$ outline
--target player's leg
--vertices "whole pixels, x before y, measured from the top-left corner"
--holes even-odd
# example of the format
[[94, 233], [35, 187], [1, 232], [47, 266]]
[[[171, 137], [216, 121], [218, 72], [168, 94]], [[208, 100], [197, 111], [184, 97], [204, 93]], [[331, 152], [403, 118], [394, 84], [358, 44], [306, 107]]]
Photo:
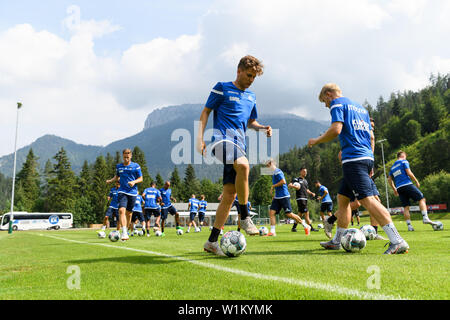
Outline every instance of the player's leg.
[[[270, 226], [270, 231], [268, 234], [268, 236], [276, 236], [276, 216], [277, 212], [274, 208], [273, 210], [271, 205], [271, 209], [269, 211], [269, 216], [270, 222], [271, 228]], [[274, 200], [276, 200], [275, 198]]]
[[356, 216], [357, 221], [357, 225], [360, 226], [360, 216], [359, 211]]
[[301, 219], [298, 215], [291, 212], [292, 213], [286, 213], [286, 217], [287, 217], [294, 220], [297, 224], [301, 224], [304, 228], [305, 234], [308, 235], [310, 234], [310, 226], [306, 224], [304, 220]]
[[340, 244], [342, 236], [347, 228], [351, 218], [350, 198], [342, 194], [338, 194], [337, 198], [338, 200], [338, 209], [335, 213], [337, 224], [336, 233], [331, 241], [325, 242], [321, 242], [320, 245], [326, 249], [336, 250], [340, 249]]
[[414, 231], [414, 229], [411, 222], [410, 211], [410, 205], [404, 207], [404, 209], [403, 216], [404, 214], [404, 219], [408, 227], [408, 231]]
[[240, 231], [241, 227], [240, 219], [241, 220], [240, 214], [238, 214], [238, 218], [237, 222], [238, 226], [237, 231]]

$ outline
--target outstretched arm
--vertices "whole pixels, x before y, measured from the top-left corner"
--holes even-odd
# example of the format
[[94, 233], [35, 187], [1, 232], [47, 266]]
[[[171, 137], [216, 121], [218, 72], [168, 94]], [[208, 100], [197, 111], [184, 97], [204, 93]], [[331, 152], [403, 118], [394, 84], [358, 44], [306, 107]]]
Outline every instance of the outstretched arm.
[[267, 137], [271, 137], [272, 135], [272, 130], [271, 126], [267, 125], [269, 126], [262, 125], [257, 122], [256, 119], [250, 119], [247, 126], [249, 129], [253, 129], [257, 131], [262, 130], [266, 130], [266, 133]]
[[333, 122], [326, 132], [317, 138], [313, 138], [309, 139], [308, 144], [309, 147], [311, 147], [318, 144], [325, 143], [331, 141], [337, 137], [341, 132], [343, 127], [343, 123], [341, 122]]

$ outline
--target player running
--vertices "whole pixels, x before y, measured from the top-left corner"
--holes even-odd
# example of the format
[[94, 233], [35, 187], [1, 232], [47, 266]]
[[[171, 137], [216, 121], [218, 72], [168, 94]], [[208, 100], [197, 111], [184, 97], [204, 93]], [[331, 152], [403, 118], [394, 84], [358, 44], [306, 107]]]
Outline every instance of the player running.
[[[306, 179], [307, 170], [304, 166], [300, 170], [300, 175], [298, 178], [294, 178], [288, 186], [290, 188], [294, 188], [296, 191], [296, 198], [298, 210], [298, 216], [302, 218], [304, 217], [307, 223], [310, 227], [310, 231], [318, 231], [317, 229], [313, 228], [312, 223], [310, 219], [309, 214], [307, 203], [308, 199], [308, 194], [315, 198], [315, 193], [311, 192], [308, 188], [308, 183]], [[291, 231], [293, 232], [297, 232], [296, 226], [299, 224], [295, 221]], [[298, 187], [297, 182], [299, 185]]]
[[167, 218], [169, 213], [175, 216], [176, 227], [177, 231], [179, 229], [183, 230], [182, 226], [180, 228], [179, 214], [174, 206], [173, 206], [171, 201], [177, 202], [176, 201], [176, 199], [171, 196], [172, 192], [170, 188], [170, 181], [166, 181], [163, 188], [161, 189], [160, 190], [162, 200], [161, 204], [162, 208], [161, 211], [161, 226], [162, 236], [165, 236], [164, 231], [165, 221]]
[[270, 231], [267, 236], [276, 236], [276, 215], [283, 209], [285, 213], [286, 217], [293, 219], [298, 223], [300, 223], [304, 226], [305, 234], [308, 235], [310, 234], [310, 226], [305, 223], [298, 215], [292, 213], [292, 209], [290, 201], [290, 195], [284, 174], [281, 169], [276, 167], [276, 162], [272, 159], [265, 163], [267, 167], [273, 171], [272, 180], [272, 184], [270, 192], [273, 194], [273, 190], [275, 190], [275, 194], [273, 198], [269, 213], [270, 222], [271, 226]]
[[186, 233], [189, 233], [192, 225], [194, 226], [194, 230], [197, 230], [197, 226], [194, 219], [199, 209], [199, 205], [200, 203], [198, 199], [196, 199], [195, 194], [192, 194], [188, 204], [188, 209], [190, 213], [190, 219]]
[[213, 125], [214, 130], [212, 151], [216, 158], [224, 164], [223, 185], [223, 197], [217, 209], [215, 223], [208, 240], [204, 245], [204, 250], [220, 255], [224, 255], [218, 244], [218, 236], [227, 219], [236, 194], [238, 195], [241, 218], [241, 227], [250, 235], [260, 234], [249, 216], [247, 204], [249, 192], [248, 178], [249, 174], [249, 163], [246, 157], [246, 146], [245, 135], [247, 128], [258, 130], [265, 130], [268, 137], [272, 135], [272, 127], [261, 125], [256, 121], [257, 117], [256, 99], [255, 94], [247, 89], [251, 86], [256, 77], [263, 74], [263, 66], [259, 60], [252, 56], [245, 56], [240, 61], [237, 68], [236, 80], [232, 82], [219, 82], [212, 89], [206, 104], [201, 114], [197, 140], [197, 150], [205, 156], [206, 146], [204, 139], [204, 133], [210, 113], [214, 110]]
[[342, 153], [343, 179], [338, 193], [337, 230], [332, 241], [319, 243], [326, 249], [339, 250], [341, 238], [348, 226], [351, 214], [350, 203], [356, 197], [365, 208], [374, 216], [388, 236], [390, 241], [389, 247], [383, 254], [401, 254], [409, 251], [409, 245], [399, 234], [387, 210], [373, 195], [372, 181], [369, 175], [373, 167], [374, 159], [371, 143], [374, 139], [368, 111], [360, 105], [343, 96], [340, 88], [335, 84], [327, 84], [322, 89], [318, 99], [331, 111], [332, 123], [326, 132], [317, 138], [313, 138], [308, 141], [308, 147], [331, 141], [339, 136]]
[[152, 180], [150, 188], [145, 189], [142, 195], [145, 202], [144, 205], [144, 217], [146, 220], [146, 229], [147, 233], [146, 234], [148, 238], [150, 235], [150, 231], [151, 217], [152, 215], [156, 218], [155, 225], [159, 230], [161, 227], [160, 223], [161, 215], [160, 206], [157, 204], [162, 201], [160, 189], [159, 191], [156, 187], [156, 182]]
[[108, 197], [108, 202], [110, 202], [110, 204], [106, 212], [101, 230], [102, 231], [103, 231], [110, 227], [109, 225], [112, 220], [113, 216], [115, 216], [117, 220], [118, 218], [118, 190], [120, 186], [120, 182], [116, 181], [115, 187], [111, 188]]
[[[399, 151], [397, 154], [397, 160], [390, 169], [388, 180], [390, 185], [393, 190], [395, 195], [400, 197], [401, 202], [404, 209], [404, 217], [408, 227], [408, 231], [414, 231], [410, 218], [410, 200], [419, 201], [419, 205], [423, 218], [423, 223], [432, 225], [436, 222], [431, 221], [428, 216], [426, 201], [423, 193], [419, 190], [420, 184], [410, 168], [409, 163], [406, 159], [408, 155], [403, 151]], [[414, 181], [417, 187], [413, 185], [412, 180]]]
[[203, 226], [204, 226], [204, 222], [206, 213], [207, 206], [208, 204], [206, 200], [205, 199], [205, 195], [201, 195], [200, 201], [199, 204], [198, 218], [200, 231], [201, 231]]
[[332, 215], [333, 203], [329, 193], [328, 188], [321, 184], [319, 180], [318, 179], [315, 183], [316, 188], [318, 188], [318, 194], [317, 201], [318, 199], [321, 203], [320, 212], [321, 219], [324, 224], [326, 216], [324, 215], [330, 216]]
[[117, 164], [116, 167], [116, 173], [114, 177], [106, 181], [107, 184], [119, 180], [120, 182], [120, 186], [118, 190], [119, 216], [119, 220], [122, 231], [121, 240], [124, 241], [129, 240], [129, 236], [127, 231], [127, 227], [131, 221], [132, 213], [138, 193], [137, 184], [142, 182], [143, 178], [140, 165], [131, 161], [132, 157], [132, 151], [126, 148], [123, 152], [123, 163]]

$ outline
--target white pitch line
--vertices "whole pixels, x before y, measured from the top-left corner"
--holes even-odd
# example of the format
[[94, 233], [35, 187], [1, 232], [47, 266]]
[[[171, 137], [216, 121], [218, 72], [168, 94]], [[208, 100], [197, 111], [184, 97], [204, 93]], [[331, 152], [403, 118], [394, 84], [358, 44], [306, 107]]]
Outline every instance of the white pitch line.
[[272, 276], [263, 274], [250, 272], [217, 265], [209, 263], [200, 262], [195, 260], [188, 259], [183, 257], [170, 255], [158, 252], [147, 250], [137, 249], [129, 247], [121, 247], [107, 244], [93, 243], [54, 236], [40, 234], [38, 235], [42, 236], [75, 243], [99, 246], [137, 252], [169, 258], [191, 263], [203, 267], [247, 277], [254, 278], [260, 280], [265, 280], [278, 282], [282, 282], [293, 285], [320, 290], [331, 292], [343, 295], [347, 295], [354, 296], [362, 300], [409, 300], [399, 296], [386, 295], [368, 292], [342, 287], [335, 285], [321, 283], [302, 280], [276, 276]]

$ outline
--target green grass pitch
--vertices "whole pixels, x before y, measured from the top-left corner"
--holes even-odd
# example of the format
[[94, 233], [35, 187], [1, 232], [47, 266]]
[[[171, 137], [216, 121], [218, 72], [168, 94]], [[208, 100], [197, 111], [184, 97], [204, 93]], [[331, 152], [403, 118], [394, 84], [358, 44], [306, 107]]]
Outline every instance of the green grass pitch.
[[[203, 252], [202, 248], [209, 235], [209, 230], [177, 236], [174, 229], [166, 229], [166, 237], [133, 237], [127, 242], [112, 243], [107, 239], [98, 239], [95, 230], [27, 231], [15, 232], [11, 235], [6, 232], [0, 232], [0, 299], [81, 299], [210, 300], [224, 299], [267, 300], [338, 299], [439, 299], [448, 300], [450, 296], [450, 220], [447, 214], [431, 214], [429, 218], [444, 222], [444, 231], [433, 231], [430, 225], [423, 225], [421, 221], [413, 221], [415, 232], [406, 232], [406, 225], [399, 216], [394, 219], [397, 227], [410, 246], [410, 253], [402, 255], [383, 256], [385, 241], [369, 241], [362, 252], [326, 251], [320, 247], [319, 242], [327, 240], [323, 232], [312, 232], [308, 238], [300, 228], [298, 233], [292, 233], [288, 225], [277, 225], [277, 237], [247, 237], [247, 250], [242, 256], [235, 258], [219, 257]], [[367, 218], [363, 218], [361, 225], [368, 223]], [[226, 227], [225, 232], [236, 228]]]

